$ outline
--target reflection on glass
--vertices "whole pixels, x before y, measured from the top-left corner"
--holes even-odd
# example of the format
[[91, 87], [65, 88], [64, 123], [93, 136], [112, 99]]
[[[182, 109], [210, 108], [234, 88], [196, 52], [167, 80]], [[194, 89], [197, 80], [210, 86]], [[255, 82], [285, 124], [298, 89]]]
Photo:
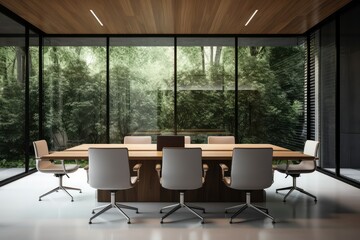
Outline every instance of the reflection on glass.
[[298, 150], [302, 149], [306, 138], [304, 108], [304, 87], [305, 75], [304, 71], [305, 57], [305, 45], [297, 43], [296, 39], [257, 39], [257, 42], [247, 38], [239, 38], [238, 61], [238, 91], [239, 142], [246, 143], [270, 143], [291, 149]]
[[159, 39], [153, 38], [147, 39], [144, 43], [144, 39], [121, 38], [123, 39], [111, 38], [110, 41], [110, 142], [122, 142], [125, 135], [145, 135], [156, 136], [154, 135], [173, 133], [174, 99], [173, 90], [174, 82], [173, 78], [174, 60], [174, 55], [173, 40], [164, 38], [159, 44]]
[[[49, 139], [49, 145], [51, 150], [61, 150], [82, 143], [95, 143], [106, 142], [106, 56], [105, 39], [96, 39], [88, 38], [74, 39], [68, 38], [56, 39], [45, 39], [43, 81], [44, 83], [45, 139]], [[93, 45], [95, 46], [76, 46], [85, 44]]]

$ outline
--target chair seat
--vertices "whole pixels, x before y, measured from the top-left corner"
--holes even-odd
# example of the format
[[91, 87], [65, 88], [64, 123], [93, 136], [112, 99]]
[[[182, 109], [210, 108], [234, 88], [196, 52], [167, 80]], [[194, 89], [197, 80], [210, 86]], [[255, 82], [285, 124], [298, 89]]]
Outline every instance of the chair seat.
[[224, 179], [223, 179], [225, 184], [228, 186], [230, 186], [231, 181], [231, 177], [224, 177]]
[[[59, 164], [52, 164], [50, 165], [49, 165], [38, 170], [41, 172], [48, 173], [60, 174], [64, 173], [64, 170], [63, 165]], [[77, 164], [65, 164], [65, 168], [67, 173], [71, 173], [76, 171], [79, 167]]]
[[[204, 176], [203, 178], [202, 176], [202, 184], [204, 184], [205, 180]], [[162, 178], [160, 178], [160, 185], [162, 185]], [[192, 190], [190, 189], [177, 189], [180, 190]]]
[[309, 173], [314, 171], [315, 170], [313, 166], [309, 165], [297, 164], [289, 164], [287, 167], [287, 164], [282, 164], [275, 166], [273, 169], [278, 171], [282, 173], [293, 174]]
[[132, 176], [130, 180], [132, 185], [133, 185], [138, 181], [138, 177], [136, 176]]

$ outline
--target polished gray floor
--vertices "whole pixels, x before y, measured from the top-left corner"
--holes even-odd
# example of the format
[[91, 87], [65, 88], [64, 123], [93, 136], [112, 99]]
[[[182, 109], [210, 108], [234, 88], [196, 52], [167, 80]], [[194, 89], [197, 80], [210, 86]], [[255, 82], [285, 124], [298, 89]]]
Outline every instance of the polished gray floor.
[[92, 225], [88, 224], [92, 208], [101, 204], [96, 201], [95, 190], [87, 185], [85, 171], [81, 169], [72, 175], [70, 179], [64, 178], [64, 185], [83, 188], [83, 193], [72, 192], [75, 201], [71, 202], [69, 197], [62, 192], [55, 193], [43, 198], [42, 202], [38, 202], [38, 196], [57, 185], [57, 179], [48, 174], [36, 173], [0, 188], [0, 239], [8, 240], [57, 239], [84, 239], [88, 240], [97, 239], [111, 240], [116, 239], [154, 239], [158, 240], [169, 239], [173, 240], [198, 239], [274, 239], [278, 240], [285, 239], [323, 239], [327, 240], [338, 239], [360, 239], [360, 190], [318, 172], [300, 177], [297, 184], [319, 197], [316, 205], [313, 200], [297, 192], [291, 195], [286, 203], [282, 202], [283, 193], [276, 194], [274, 189], [291, 185], [291, 177], [285, 178], [283, 174], [275, 173], [274, 184], [266, 190], [268, 202], [258, 204], [267, 207], [278, 223], [272, 224], [271, 220], [263, 217], [251, 210], [247, 210], [238, 217], [236, 224], [229, 224], [228, 215], [224, 214], [223, 209], [235, 203], [196, 203], [196, 205], [205, 207], [208, 212], [205, 216], [205, 224], [201, 224], [199, 219], [183, 210], [168, 219], [165, 224], [160, 224], [160, 216], [159, 209], [168, 203], [127, 203], [139, 208], [140, 214], [128, 210], [124, 210], [131, 218], [132, 224], [127, 224], [125, 219], [113, 209], [94, 220]]

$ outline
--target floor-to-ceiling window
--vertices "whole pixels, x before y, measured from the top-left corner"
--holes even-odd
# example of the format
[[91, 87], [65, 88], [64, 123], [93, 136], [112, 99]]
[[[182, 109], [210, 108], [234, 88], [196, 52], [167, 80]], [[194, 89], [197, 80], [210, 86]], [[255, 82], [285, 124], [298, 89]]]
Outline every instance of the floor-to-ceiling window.
[[29, 72], [28, 70], [29, 78], [29, 129], [29, 164], [30, 168], [35, 168], [35, 158], [31, 142], [39, 138], [39, 116], [40, 118], [39, 109], [39, 95], [40, 97], [39, 88], [40, 81], [39, 76], [39, 61], [40, 55], [39, 57], [40, 52], [39, 43], [39, 35], [32, 31], [29, 31], [29, 53], [28, 55], [29, 59], [28, 64]]
[[110, 142], [122, 142], [125, 135], [146, 135], [155, 136], [161, 134], [174, 134], [174, 38], [153, 38], [149, 37], [137, 38], [120, 38], [112, 37], [110, 40], [110, 80], [109, 84], [110, 90]]
[[25, 93], [26, 77], [25, 73], [26, 65], [26, 51], [25, 46], [26, 42], [25, 31], [25, 27], [7, 17], [0, 13], [0, 181], [7, 179], [21, 173], [25, 172], [25, 148], [24, 144], [25, 136], [24, 126], [25, 110]]
[[193, 143], [206, 143], [208, 135], [234, 135], [235, 121], [235, 38], [198, 38], [184, 37], [182, 38], [177, 38], [177, 57], [176, 61], [177, 77], [177, 133], [180, 135], [190, 135]]
[[304, 84], [306, 77], [304, 72], [305, 66], [305, 44], [304, 39], [294, 37], [282, 38], [238, 38], [238, 111], [239, 125], [238, 130], [239, 142], [246, 143], [258, 143], [265, 142], [299, 150], [303, 148], [304, 141], [306, 140], [306, 126], [304, 109]]
[[339, 91], [340, 95], [339, 102], [339, 115], [340, 127], [339, 131], [340, 145], [339, 153], [340, 159], [340, 176], [356, 181], [360, 184], [360, 97], [359, 91], [360, 87], [360, 70], [359, 66], [360, 60], [360, 29], [358, 23], [360, 20], [360, 3], [357, 6], [350, 9], [344, 14], [340, 15], [339, 22], [339, 78]]
[[50, 38], [44, 38], [43, 56], [44, 60], [43, 73], [44, 104], [43, 102], [44, 116], [44, 136], [48, 141], [50, 149], [57, 150], [81, 143], [93, 143], [106, 142], [106, 38]]

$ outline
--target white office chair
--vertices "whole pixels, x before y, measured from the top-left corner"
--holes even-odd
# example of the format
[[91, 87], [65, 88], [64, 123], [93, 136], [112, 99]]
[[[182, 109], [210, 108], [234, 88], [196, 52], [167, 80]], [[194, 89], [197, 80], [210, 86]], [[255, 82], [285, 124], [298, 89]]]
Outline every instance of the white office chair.
[[150, 144], [152, 143], [151, 136], [125, 136], [124, 139], [124, 144]]
[[208, 144], [235, 144], [235, 137], [233, 136], [208, 136]]
[[189, 136], [184, 136], [184, 140], [185, 144], [191, 144], [191, 137]]
[[251, 190], [261, 190], [270, 187], [273, 181], [272, 166], [273, 151], [272, 148], [234, 148], [233, 151], [231, 167], [231, 175], [226, 177], [224, 173], [228, 171], [228, 167], [224, 164], [220, 164], [222, 172], [222, 178], [225, 185], [231, 188], [239, 190], [246, 190], [246, 203], [244, 204], [231, 207], [225, 209], [226, 214], [230, 210], [239, 208], [239, 210], [232, 215], [230, 219], [231, 224], [234, 218], [247, 208], [251, 208], [271, 219], [275, 222], [274, 218], [268, 214], [268, 209], [251, 204]]
[[161, 214], [164, 209], [173, 208], [160, 219], [162, 224], [164, 219], [176, 211], [181, 208], [185, 208], [202, 220], [201, 223], [204, 223], [204, 218], [192, 209], [202, 210], [204, 214], [206, 209], [199, 207], [187, 205], [184, 201], [184, 192], [187, 190], [192, 190], [201, 188], [204, 182], [206, 175], [207, 166], [202, 166], [202, 153], [201, 148], [176, 148], [164, 147], [163, 150], [162, 165], [157, 163], [156, 168], [160, 181], [161, 186], [167, 189], [180, 191], [180, 202], [176, 204], [164, 207], [160, 211]]
[[52, 161], [46, 160], [41, 160], [41, 156], [49, 154], [48, 146], [46, 140], [39, 140], [33, 142], [34, 149], [35, 153], [36, 163], [36, 167], [39, 172], [46, 173], [54, 174], [54, 176], [59, 178], [59, 186], [40, 196], [38, 201], [41, 201], [41, 198], [47, 195], [57, 191], [62, 190], [66, 193], [71, 197], [71, 201], [73, 201], [73, 196], [66, 190], [78, 190], [81, 194], [81, 189], [63, 186], [63, 176], [65, 175], [69, 178], [68, 174], [76, 171], [80, 167], [76, 164], [64, 164], [64, 161], [61, 161], [61, 164], [56, 164]]
[[315, 202], [317, 202], [317, 198], [313, 195], [301, 188], [297, 187], [296, 179], [302, 174], [314, 172], [316, 169], [316, 162], [318, 154], [319, 145], [319, 141], [307, 140], [305, 143], [304, 149], [303, 153], [311, 156], [315, 156], [313, 161], [302, 161], [298, 164], [290, 164], [288, 160], [286, 164], [281, 164], [274, 167], [274, 170], [276, 170], [287, 175], [287, 176], [290, 175], [293, 179], [293, 185], [289, 187], [282, 188], [276, 189], [276, 194], [279, 191], [285, 190], [289, 190], [289, 191], [285, 196], [283, 200], [285, 202], [286, 202], [286, 198], [290, 195], [290, 193], [296, 190], [309, 196], [313, 198]]
[[140, 170], [141, 164], [136, 164], [133, 169], [137, 174], [136, 176], [131, 176], [128, 155], [128, 148], [89, 148], [89, 183], [91, 187], [102, 190], [109, 190], [111, 193], [111, 200], [110, 204], [94, 208], [92, 212], [94, 214], [96, 210], [102, 209], [89, 219], [89, 224], [91, 224], [93, 219], [112, 208], [116, 208], [127, 220], [127, 224], [131, 224], [130, 219], [121, 208], [124, 208], [134, 210], [138, 213], [138, 208], [133, 207], [116, 203], [116, 192], [119, 190], [124, 190], [132, 188], [139, 179], [140, 175]]

